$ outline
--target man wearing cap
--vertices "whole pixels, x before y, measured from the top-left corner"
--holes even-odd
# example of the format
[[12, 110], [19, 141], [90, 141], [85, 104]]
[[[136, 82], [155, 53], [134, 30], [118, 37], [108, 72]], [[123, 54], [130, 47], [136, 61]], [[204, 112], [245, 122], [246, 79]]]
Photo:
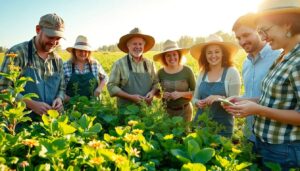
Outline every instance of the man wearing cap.
[[152, 61], [144, 58], [143, 53], [147, 52], [154, 46], [155, 42], [154, 38], [148, 35], [142, 34], [139, 28], [134, 28], [130, 33], [125, 35], [121, 37], [118, 44], [118, 48], [124, 52], [128, 54], [123, 57], [115, 62], [112, 68], [107, 86], [109, 92], [111, 96], [117, 96], [117, 104], [119, 108], [127, 105], [136, 103], [137, 104], [144, 101], [149, 104], [151, 103], [155, 93], [158, 91], [158, 80], [156, 74], [155, 67]]
[[[237, 40], [238, 40], [239, 44], [248, 54], [243, 64], [242, 75], [245, 90], [243, 98], [255, 98], [260, 97], [261, 93], [261, 83], [263, 79], [266, 75], [268, 71], [272, 64], [280, 54], [280, 51], [276, 50], [272, 50], [269, 44], [262, 40], [261, 40], [259, 35], [256, 30], [254, 18], [255, 14], [251, 13], [248, 13], [239, 17], [235, 22], [233, 26], [232, 30], [235, 34]], [[246, 136], [248, 140], [254, 143], [255, 141], [255, 136], [253, 133], [253, 129], [254, 117], [255, 116], [251, 115], [246, 117], [246, 123], [244, 131], [244, 135]]]
[[[65, 87], [63, 79], [64, 75], [63, 70], [63, 64], [62, 60], [54, 51], [59, 44], [60, 39], [64, 36], [64, 22], [62, 18], [55, 14], [46, 14], [40, 18], [39, 24], [36, 27], [36, 31], [37, 35], [30, 40], [16, 45], [9, 49], [7, 53], [15, 53], [19, 55], [14, 60], [14, 65], [19, 66], [22, 70], [22, 76], [32, 78], [33, 82], [26, 82], [25, 91], [18, 95], [18, 99], [22, 99], [23, 95], [29, 93], [35, 93], [40, 97], [30, 100], [26, 99], [25, 102], [27, 107], [33, 111], [30, 115], [33, 121], [39, 121], [41, 117], [39, 116], [44, 114], [51, 109], [61, 110], [63, 106], [62, 101], [64, 98], [64, 87]], [[1, 67], [1, 72], [8, 73], [10, 61], [6, 55]], [[0, 83], [0, 89], [4, 89], [13, 83], [1, 76]]]

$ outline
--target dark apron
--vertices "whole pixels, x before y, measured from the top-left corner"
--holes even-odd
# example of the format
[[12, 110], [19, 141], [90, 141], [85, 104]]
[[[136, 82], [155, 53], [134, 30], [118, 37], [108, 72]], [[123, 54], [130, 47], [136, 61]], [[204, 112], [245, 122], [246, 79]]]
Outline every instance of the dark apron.
[[67, 85], [66, 90], [66, 94], [71, 97], [75, 96], [76, 95], [90, 97], [94, 95], [94, 92], [98, 85], [98, 82], [92, 72], [91, 64], [89, 64], [89, 68], [90, 72], [83, 74], [76, 74], [75, 71], [75, 67], [73, 63], [72, 66], [72, 75]]
[[[24, 88], [24, 92], [20, 93], [23, 95], [30, 93], [34, 93], [38, 95], [40, 97], [36, 98], [32, 98], [32, 100], [38, 101], [46, 103], [51, 106], [59, 90], [60, 83], [61, 79], [60, 77], [55, 59], [52, 59], [52, 64], [54, 71], [53, 75], [49, 76], [43, 76], [46, 78], [42, 78], [33, 64], [33, 55], [32, 53], [33, 49], [32, 40], [30, 40], [28, 44], [28, 63], [27, 63], [23, 72], [22, 76], [32, 78], [33, 82], [32, 81], [28, 81], [25, 86]], [[31, 117], [33, 121], [39, 121], [42, 119], [39, 115], [32, 112], [32, 113], [28, 115]]]
[[[132, 71], [132, 67], [131, 62], [128, 55], [127, 56], [127, 61], [129, 69], [129, 77], [128, 81], [126, 85], [121, 87], [121, 89], [125, 92], [129, 94], [138, 94], [142, 96], [146, 96], [146, 94], [152, 89], [152, 85], [153, 83], [150, 74], [149, 75], [148, 70], [145, 60], [143, 63], [145, 71], [145, 73], [137, 73]], [[117, 99], [117, 103], [118, 107], [125, 107], [128, 105], [133, 104], [135, 103], [131, 101], [123, 98], [118, 97]]]
[[[214, 121], [225, 126], [225, 130], [222, 130], [219, 134], [226, 137], [231, 137], [233, 132], [233, 116], [224, 110], [220, 103], [221, 102], [214, 102], [210, 107], [209, 113], [209, 117]], [[225, 85], [225, 79], [227, 72], [227, 68], [225, 68], [223, 72], [222, 77], [220, 82], [206, 82], [205, 80], [207, 75], [207, 71], [203, 76], [201, 84], [199, 86], [199, 95], [200, 99], [204, 99], [211, 95], [215, 95], [226, 96]], [[203, 109], [198, 109], [195, 119], [196, 122], [198, 118], [203, 112]]]

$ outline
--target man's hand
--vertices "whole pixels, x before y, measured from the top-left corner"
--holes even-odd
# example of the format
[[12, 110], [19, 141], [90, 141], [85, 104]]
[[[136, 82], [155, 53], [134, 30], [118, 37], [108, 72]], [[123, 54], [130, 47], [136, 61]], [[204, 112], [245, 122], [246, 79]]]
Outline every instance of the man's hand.
[[43, 102], [36, 101], [32, 100], [24, 100], [26, 104], [26, 106], [30, 109], [35, 113], [41, 116], [44, 114], [46, 114], [48, 110], [52, 109], [53, 108], [49, 105]]
[[138, 103], [142, 102], [145, 98], [143, 96], [136, 94], [132, 95], [130, 95], [130, 100], [136, 103]]
[[62, 99], [58, 97], [58, 98], [55, 99], [52, 104], [52, 109], [56, 110], [61, 112], [63, 110], [63, 106]]

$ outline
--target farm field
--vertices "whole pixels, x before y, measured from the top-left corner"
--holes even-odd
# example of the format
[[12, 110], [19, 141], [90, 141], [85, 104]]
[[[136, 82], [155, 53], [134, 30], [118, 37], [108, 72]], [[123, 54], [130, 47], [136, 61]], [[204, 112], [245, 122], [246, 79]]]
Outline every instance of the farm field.
[[[238, 170], [259, 170], [259, 166], [255, 162], [255, 156], [251, 152], [251, 145], [246, 142], [241, 131], [244, 123], [244, 119], [235, 119], [235, 134], [232, 139], [227, 139], [216, 134], [222, 127], [210, 121], [207, 115], [201, 115], [200, 120], [201, 126], [197, 123], [185, 123], [181, 117], [168, 117], [159, 99], [155, 99], [151, 107], [143, 104], [141, 108], [132, 105], [121, 111], [117, 111], [115, 99], [110, 97], [105, 90], [100, 98], [90, 99], [83, 97], [75, 97], [65, 106], [65, 110], [60, 114], [56, 111], [52, 110], [42, 117], [42, 121], [28, 126], [27, 130], [17, 131], [16, 124], [28, 120], [26, 116], [27, 112], [23, 103], [15, 100], [15, 93], [2, 92], [0, 104], [1, 121], [0, 140], [0, 170], [7, 170], [85, 170], [138, 170], [160, 170], [169, 171], [182, 170], [186, 171], [223, 170], [227, 171]], [[94, 52], [94, 57], [99, 61], [108, 74], [114, 61], [123, 56], [125, 53]], [[196, 76], [198, 71], [197, 63], [191, 56], [187, 56], [187, 65], [191, 67]], [[241, 50], [236, 58], [237, 67], [240, 72], [245, 55]], [[65, 52], [59, 52], [63, 59], [67, 61], [69, 54]], [[14, 90], [19, 90], [23, 82], [16, 78], [17, 86]], [[157, 52], [149, 52], [144, 56], [151, 58]], [[4, 56], [0, 53], [1, 62]]]

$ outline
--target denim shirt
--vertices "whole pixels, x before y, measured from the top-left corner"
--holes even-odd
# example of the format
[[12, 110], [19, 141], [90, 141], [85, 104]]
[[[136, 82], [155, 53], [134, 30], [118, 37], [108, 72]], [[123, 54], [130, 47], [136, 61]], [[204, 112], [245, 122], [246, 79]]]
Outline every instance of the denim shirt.
[[[247, 98], [251, 98], [255, 97], [259, 98], [261, 94], [261, 83], [264, 78], [269, 71], [270, 67], [279, 56], [281, 52], [280, 50], [272, 50], [269, 44], [266, 44], [263, 48], [255, 57], [255, 58], [249, 54], [243, 64], [242, 75], [245, 91], [243, 97]], [[247, 138], [254, 142], [253, 127], [254, 117], [253, 115], [246, 117], [246, 123], [248, 130], [244, 130], [244, 135], [245, 133]]]

